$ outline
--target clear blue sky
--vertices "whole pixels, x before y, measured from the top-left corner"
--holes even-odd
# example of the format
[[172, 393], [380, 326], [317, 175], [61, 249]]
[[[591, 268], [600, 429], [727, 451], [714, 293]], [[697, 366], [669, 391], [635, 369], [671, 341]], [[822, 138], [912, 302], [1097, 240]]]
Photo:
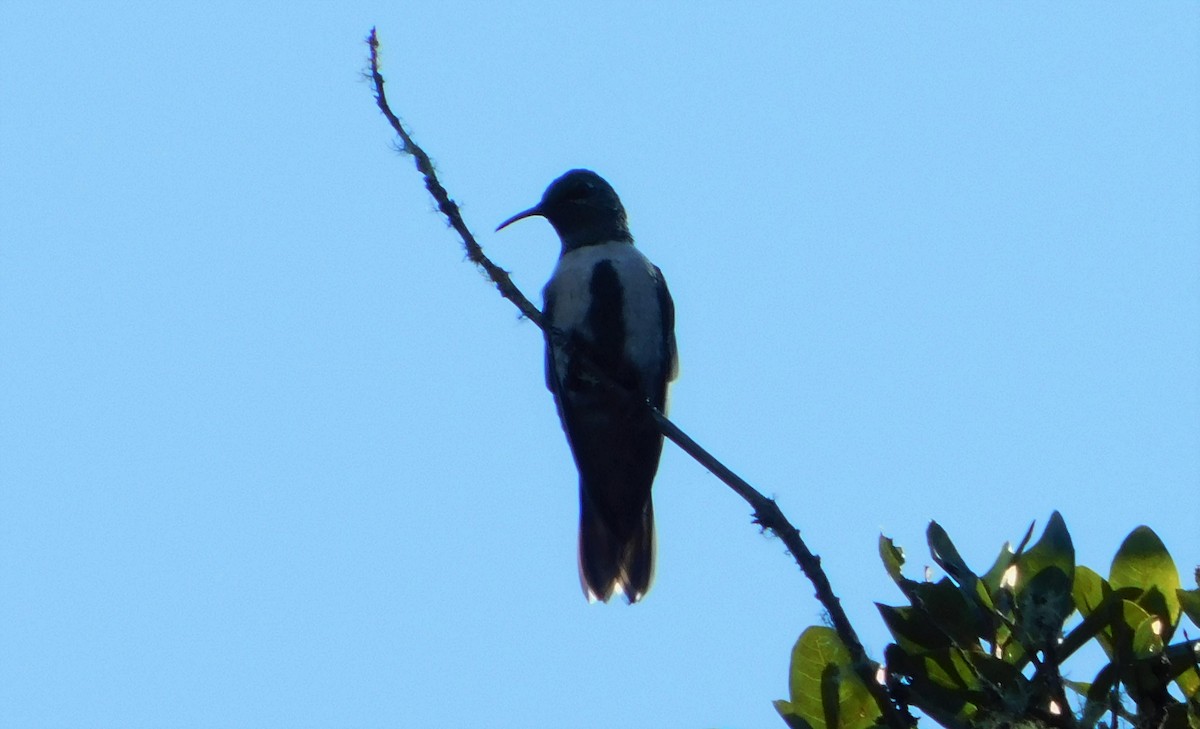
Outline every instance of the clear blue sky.
[[1150, 523], [1188, 570], [1200, 559], [1200, 17], [1197, 4], [939, 3], [592, 4], [581, 10], [563, 3], [8, 3], [0, 17], [0, 725], [16, 727], [780, 727], [769, 701], [785, 696], [790, 644], [821, 611], [783, 547], [751, 526], [746, 506], [690, 459], [668, 445], [655, 490], [660, 542], [657, 584], [642, 605], [586, 605], [575, 577], [576, 475], [543, 380], [540, 336], [467, 265], [361, 81], [368, 28], [378, 25], [392, 100], [431, 154], [486, 248], [535, 299], [559, 252], [549, 225], [533, 220], [494, 236], [495, 224], [536, 201], [549, 181], [569, 167], [594, 167], [623, 195], [638, 245], [664, 270], [676, 299], [682, 370], [671, 405], [676, 422], [783, 506], [823, 561], [874, 655], [886, 640], [872, 602], [898, 599], [875, 555], [881, 529], [905, 546], [919, 575], [926, 522], [936, 517], [980, 568], [1032, 521], [1062, 510], [1082, 561], [1105, 571], [1122, 535]]

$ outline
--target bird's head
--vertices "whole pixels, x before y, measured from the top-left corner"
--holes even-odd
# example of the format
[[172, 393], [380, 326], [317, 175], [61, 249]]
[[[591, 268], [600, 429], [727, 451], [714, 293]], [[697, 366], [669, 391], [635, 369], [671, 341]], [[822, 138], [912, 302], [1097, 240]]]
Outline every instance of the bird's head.
[[561, 239], [564, 251], [588, 245], [613, 241], [632, 242], [624, 209], [614, 189], [600, 176], [590, 170], [576, 169], [567, 172], [550, 184], [537, 205], [513, 216], [497, 227], [497, 231], [523, 218], [538, 216], [546, 218], [555, 229]]

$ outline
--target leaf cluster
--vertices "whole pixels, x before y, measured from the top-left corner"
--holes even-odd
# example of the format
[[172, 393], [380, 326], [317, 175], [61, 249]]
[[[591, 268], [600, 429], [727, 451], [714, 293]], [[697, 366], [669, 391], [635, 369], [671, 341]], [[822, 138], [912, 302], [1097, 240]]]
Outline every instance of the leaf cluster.
[[[1175, 563], [1156, 533], [1142, 525], [1128, 535], [1113, 558], [1107, 579], [1075, 561], [1074, 547], [1063, 518], [1055, 511], [1035, 544], [1032, 525], [1015, 550], [1007, 543], [991, 567], [979, 574], [968, 567], [943, 527], [932, 521], [926, 535], [932, 559], [947, 575], [936, 582], [904, 577], [904, 552], [886, 536], [879, 537], [879, 552], [885, 568], [904, 596], [907, 604], [877, 606], [895, 642], [887, 646], [879, 677], [892, 701], [905, 712], [910, 708], [951, 729], [971, 727], [1055, 727], [1066, 729], [1116, 728], [1119, 723], [1158, 729], [1200, 729], [1200, 643], [1179, 630], [1183, 617], [1200, 626], [1200, 589], [1183, 589]], [[864, 729], [880, 723], [880, 709], [857, 674], [850, 670], [847, 652], [833, 629], [814, 625], [803, 632], [792, 651], [789, 701], [776, 701], [776, 708], [792, 729]], [[1098, 644], [1108, 660], [1090, 683], [1064, 680], [1061, 665], [1089, 643]]]

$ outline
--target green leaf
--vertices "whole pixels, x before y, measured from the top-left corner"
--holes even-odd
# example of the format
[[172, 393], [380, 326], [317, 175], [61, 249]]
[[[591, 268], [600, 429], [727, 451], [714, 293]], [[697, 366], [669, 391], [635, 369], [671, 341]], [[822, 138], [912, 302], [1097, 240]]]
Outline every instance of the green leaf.
[[979, 684], [971, 667], [965, 659], [962, 650], [950, 649], [927, 656], [925, 662], [925, 669], [928, 679], [942, 688], [960, 691], [979, 690]]
[[911, 599], [915, 608], [924, 613], [930, 623], [935, 626], [948, 637], [951, 643], [961, 648], [977, 648], [980, 637], [978, 626], [981, 617], [975, 604], [968, 602], [967, 596], [949, 578], [944, 578], [935, 583], [915, 583], [912, 587]]
[[1000, 656], [1006, 663], [1024, 666], [1028, 661], [1028, 652], [1025, 648], [1013, 635], [1008, 625], [1002, 624], [998, 627], [995, 648], [1000, 648]]
[[935, 562], [945, 570], [948, 575], [961, 585], [965, 582], [972, 582], [978, 578], [967, 566], [946, 531], [935, 521], [931, 521], [927, 529], [927, 539], [931, 554]]
[[1036, 525], [1036, 521], [1030, 524], [1023, 538], [1016, 549], [1014, 554], [1019, 555], [1023, 554], [1028, 544], [1031, 539]]
[[1132, 600], [1126, 599], [1121, 602], [1119, 610], [1116, 614], [1113, 623], [1114, 660], [1121, 664], [1128, 663], [1134, 651], [1134, 638], [1139, 627], [1151, 619], [1151, 615]]
[[1162, 620], [1162, 640], [1169, 640], [1179, 620], [1181, 609], [1178, 594], [1181, 584], [1178, 571], [1173, 560], [1160, 539], [1150, 527], [1140, 526], [1132, 531], [1122, 544], [1113, 560], [1109, 581], [1114, 588], [1137, 587], [1144, 591], [1138, 602], [1141, 607]]
[[1073, 611], [1070, 577], [1056, 566], [1050, 566], [1042, 569], [1027, 582], [1017, 596], [1019, 637], [1028, 647], [1037, 650], [1058, 640], [1062, 635], [1064, 623]]
[[1155, 615], [1149, 614], [1135, 629], [1133, 637], [1133, 654], [1136, 659], [1143, 659], [1161, 654], [1164, 647], [1163, 639], [1161, 634], [1163, 630], [1161, 618]]
[[1021, 589], [1022, 585], [1026, 585], [1043, 570], [1050, 567], [1056, 567], [1069, 577], [1073, 576], [1074, 571], [1075, 553], [1069, 532], [1059, 512], [1053, 512], [1039, 541], [1018, 557], [1018, 565], [1017, 592]]
[[979, 577], [969, 569], [946, 532], [936, 521], [931, 521], [927, 530], [927, 539], [933, 559], [949, 576], [958, 586], [962, 594], [973, 634], [971, 640], [981, 638], [990, 642], [995, 640], [996, 622], [992, 615], [993, 603], [990, 595]]
[[891, 644], [885, 651], [888, 670], [894, 677], [907, 684], [907, 694], [909, 702], [940, 724], [949, 727], [963, 726], [965, 720], [976, 713], [979, 709], [971, 700], [981, 697], [981, 693], [973, 682], [962, 658], [961, 651], [951, 648], [944, 649], [931, 654], [914, 655], [907, 652], [897, 644]]
[[926, 613], [914, 607], [905, 606], [897, 607], [888, 606], [876, 603], [884, 621], [897, 644], [907, 652], [918, 655], [945, 648], [952, 644], [950, 637], [931, 621]]
[[852, 669], [850, 654], [833, 629], [822, 626], [814, 626], [806, 629], [793, 648], [789, 683], [791, 696], [784, 719], [790, 723], [789, 717], [798, 717], [815, 729], [868, 729], [881, 714], [869, 691]]
[[1067, 679], [1063, 679], [1063, 684], [1080, 696], [1086, 696], [1091, 684], [1087, 682], [1074, 681]]
[[1111, 593], [1111, 588], [1106, 581], [1090, 568], [1081, 565], [1076, 568], [1072, 589], [1072, 594], [1076, 607], [1084, 618], [1089, 617], [1102, 603], [1107, 595]]
[[1065, 637], [1059, 652], [1060, 661], [1069, 656], [1094, 636], [1110, 659], [1114, 658], [1113, 641], [1113, 622], [1122, 615], [1122, 605], [1125, 600], [1135, 600], [1142, 594], [1138, 588], [1124, 588], [1116, 590], [1103, 578], [1086, 566], [1077, 566], [1072, 589], [1073, 599], [1084, 620]]
[[1021, 705], [1030, 694], [1029, 681], [1016, 666], [1005, 660], [981, 651], [972, 651], [964, 655], [973, 667], [976, 684], [982, 688], [986, 687], [975, 701], [982, 706], [987, 705], [994, 712], [1003, 712], [1008, 707]]
[[[1063, 661], [1090, 640], [1095, 637], [1111, 660], [1113, 656], [1113, 621], [1120, 615], [1125, 601], [1135, 600], [1141, 593], [1135, 588], [1124, 588], [1113, 591], [1104, 580], [1087, 568], [1081, 567], [1077, 569], [1073, 595], [1085, 619], [1065, 636], [1058, 649], [1058, 660]], [[1093, 604], [1098, 595], [1103, 595], [1098, 604]]]
[[1182, 610], [1197, 627], [1200, 627], [1200, 588], [1189, 590], [1181, 589], [1177, 590], [1176, 595]]
[[1165, 652], [1168, 663], [1168, 677], [1177, 683], [1185, 698], [1196, 701], [1200, 706], [1200, 642], [1191, 641], [1174, 644], [1168, 647]]
[[1196, 698], [1200, 693], [1200, 674], [1195, 669], [1188, 667], [1177, 676], [1174, 679], [1183, 694], [1186, 698]]
[[895, 544], [892, 539], [881, 534], [878, 541], [878, 550], [882, 561], [888, 574], [904, 592], [908, 591], [906, 585], [909, 581], [902, 575], [902, 567], [905, 562], [903, 550]]
[[1072, 540], [1061, 515], [1055, 510], [1051, 516], [1041, 538], [1030, 548], [1017, 558], [1017, 580], [1015, 589], [1018, 611], [1018, 623], [1022, 632], [1022, 643], [1027, 641], [1035, 646], [1047, 644], [1058, 639], [1064, 622], [1075, 608], [1071, 592], [1075, 568], [1075, 555]]
[[790, 702], [782, 700], [777, 700], [773, 702], [776, 709], [790, 729], [814, 729], [807, 721], [806, 722]]

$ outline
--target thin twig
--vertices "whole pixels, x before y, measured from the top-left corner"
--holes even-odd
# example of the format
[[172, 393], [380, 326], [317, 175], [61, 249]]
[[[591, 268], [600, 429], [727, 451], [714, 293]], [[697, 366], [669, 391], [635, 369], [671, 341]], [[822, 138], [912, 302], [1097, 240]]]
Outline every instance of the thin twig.
[[368, 40], [370, 55], [370, 74], [373, 84], [377, 105], [401, 140], [401, 150], [414, 159], [417, 169], [423, 176], [427, 190], [438, 204], [438, 208], [461, 238], [469, 259], [483, 270], [488, 279], [492, 281], [503, 296], [515, 304], [522, 314], [544, 329], [541, 312], [528, 300], [512, 281], [507, 271], [497, 266], [485, 255], [463, 220], [458, 205], [450, 197], [438, 179], [432, 162], [422, 148], [415, 143], [401, 121], [393, 112], [387, 102], [384, 87], [385, 81], [379, 70], [379, 45], [375, 28], [371, 28]]
[[[711, 455], [647, 401], [642, 402], [649, 408], [662, 433], [742, 497], [753, 509], [755, 523], [777, 534], [815, 588], [817, 598], [828, 613], [836, 631], [848, 650], [856, 673], [873, 696], [887, 723], [893, 729], [906, 729], [916, 724], [914, 719], [900, 709], [876, 676], [879, 665], [869, 658], [831, 586], [818, 557], [809, 550], [797, 530], [786, 518], [774, 500], [766, 497]], [[485, 255], [462, 219], [459, 209], [438, 180], [433, 165], [428, 156], [414, 141], [402, 123], [389, 107], [384, 90], [384, 79], [379, 70], [379, 45], [376, 30], [372, 27], [368, 39], [370, 54], [370, 73], [378, 106], [400, 139], [402, 151], [412, 156], [429, 192], [436, 202], [440, 211], [459, 235], [466, 249], [468, 258], [479, 267], [495, 285], [503, 297], [514, 303], [522, 314], [551, 337], [563, 336], [556, 330], [548, 331], [541, 313], [517, 288], [506, 271], [496, 265]], [[602, 377], [610, 383], [612, 378]]]

